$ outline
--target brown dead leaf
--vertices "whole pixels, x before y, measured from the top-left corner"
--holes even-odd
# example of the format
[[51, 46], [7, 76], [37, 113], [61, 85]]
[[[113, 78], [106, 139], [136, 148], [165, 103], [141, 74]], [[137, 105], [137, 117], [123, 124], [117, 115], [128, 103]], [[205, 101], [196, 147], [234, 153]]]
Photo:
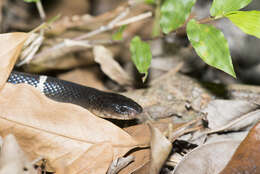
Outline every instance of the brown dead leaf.
[[203, 112], [207, 113], [207, 115], [208, 125], [211, 130], [211, 132], [224, 131], [222, 130], [229, 131], [233, 131], [244, 130], [245, 128], [252, 127], [260, 118], [259, 114], [260, 110], [259, 109], [259, 105], [252, 102], [241, 100], [223, 100], [217, 99], [219, 100], [212, 100], [208, 105], [203, 111]]
[[[125, 127], [125, 131], [129, 133], [139, 144], [139, 148], [133, 149], [129, 155], [134, 156], [135, 159], [133, 163], [130, 164], [125, 168], [120, 171], [119, 174], [126, 174], [133, 173], [138, 174], [149, 173], [149, 169], [151, 158], [150, 141], [151, 143], [151, 133], [147, 124], [140, 124], [138, 125], [133, 126], [126, 128]], [[174, 123], [172, 119], [168, 118], [169, 119], [164, 119], [156, 121], [157, 122], [152, 123], [153, 126], [160, 130], [160, 132], [166, 132], [171, 131], [171, 134], [174, 135], [178, 134], [179, 135], [174, 137], [176, 138], [181, 135], [182, 135], [180, 129], [184, 129], [188, 127], [189, 123]], [[169, 130], [169, 124], [172, 124], [172, 130]]]
[[30, 35], [26, 33], [15, 32], [17, 33], [10, 33], [0, 34], [0, 50], [1, 48], [0, 55], [1, 62], [0, 67], [0, 90], [3, 86], [3, 85], [9, 76], [10, 73], [20, 53], [24, 43], [28, 37]]
[[134, 137], [137, 142], [145, 148], [141, 148], [135, 149], [128, 155], [134, 156], [134, 162], [130, 164], [125, 168], [120, 171], [119, 174], [127, 174], [132, 173], [140, 168], [141, 168], [150, 161], [150, 150], [149, 146], [150, 142], [150, 135], [149, 127], [145, 124], [140, 124], [142, 125], [137, 125], [126, 128], [125, 131], [129, 133], [132, 137]]
[[[105, 173], [106, 173], [113, 159], [113, 148], [111, 145], [111, 143], [100, 143], [102, 144], [98, 144], [94, 145], [90, 148], [76, 160], [70, 165], [66, 167], [66, 173], [71, 174], [69, 173], [86, 174], [86, 170], [88, 174]], [[88, 160], [90, 159], [95, 159], [93, 160]]]
[[250, 131], [248, 135], [242, 142], [237, 149], [232, 158], [227, 165], [220, 173], [221, 174], [228, 174], [245, 173], [256, 174], [260, 173], [260, 148], [259, 150], [260, 142], [259, 136], [260, 134], [260, 122], [258, 122]]
[[[108, 155], [113, 157], [113, 160], [123, 155], [138, 144], [131, 136], [111, 123], [95, 116], [83, 108], [72, 104], [55, 102], [46, 97], [33, 87], [25, 84], [17, 85], [6, 84], [0, 93], [0, 134], [3, 135], [13, 133], [17, 138], [22, 147], [32, 159], [39, 157], [45, 157], [52, 165], [52, 162], [59, 163], [58, 161], [62, 161], [65, 166], [71, 165], [85, 153], [92, 148], [97, 151], [90, 152], [96, 156], [87, 160], [91, 161], [95, 160], [102, 161], [104, 155]], [[112, 148], [111, 153], [101, 155], [98, 153], [99, 149], [91, 147], [95, 145], [103, 143], [110, 143]], [[98, 165], [88, 171], [97, 170]], [[105, 157], [103, 162], [108, 161]], [[77, 164], [79, 166], [83, 165]]]
[[164, 136], [162, 134], [158, 129], [154, 127], [150, 124], [147, 125], [149, 126], [151, 133], [151, 160], [149, 174], [157, 174], [160, 172], [161, 168], [168, 157], [169, 153], [171, 152], [172, 146], [171, 142]]
[[133, 81], [132, 79], [123, 69], [113, 58], [113, 55], [111, 51], [106, 48], [102, 46], [95, 46], [93, 50], [95, 59], [95, 61], [101, 65], [101, 68], [103, 72], [113, 80], [120, 84], [121, 85], [131, 85]]
[[29, 160], [18, 144], [15, 138], [11, 133], [4, 138], [4, 140], [3, 144], [1, 148], [0, 159], [0, 174], [9, 174], [7, 173], [14, 174], [37, 174], [37, 170], [34, 169], [33, 165]]
[[[150, 147], [149, 149], [151, 137], [151, 133], [147, 124], [139, 124], [141, 125], [137, 125], [126, 128], [125, 131], [129, 133], [132, 137], [134, 137], [143, 148], [135, 149], [128, 155], [134, 156], [134, 162], [129, 165], [125, 168], [120, 171], [119, 174], [126, 174], [135, 172], [142, 168], [147, 164], [149, 164], [151, 158], [150, 157]], [[154, 125], [159, 128], [160, 128], [161, 131], [165, 131], [167, 128], [168, 123], [166, 124], [162, 124], [158, 123]], [[149, 165], [147, 169], [146, 172], [150, 171], [149, 170]]]
[[98, 75], [97, 68], [93, 67], [90, 67], [86, 69], [79, 69], [73, 70], [63, 74], [59, 75], [59, 78], [65, 80], [69, 81], [83, 85], [99, 89], [100, 90], [106, 90], [105, 86], [103, 84], [99, 78], [98, 80]]
[[186, 155], [183, 159], [175, 168], [173, 173], [171, 174], [194, 174], [194, 172], [197, 174], [218, 174], [224, 167], [225, 166], [239, 144], [239, 141], [221, 141], [223, 142], [218, 142], [210, 144], [203, 145], [199, 147], [196, 148]]

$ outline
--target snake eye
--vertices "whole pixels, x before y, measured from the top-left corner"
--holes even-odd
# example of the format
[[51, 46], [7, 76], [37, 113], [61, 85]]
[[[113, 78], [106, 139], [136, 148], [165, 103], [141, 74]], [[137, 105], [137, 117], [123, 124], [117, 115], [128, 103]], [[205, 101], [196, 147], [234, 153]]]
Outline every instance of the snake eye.
[[123, 113], [127, 112], [128, 110], [129, 109], [125, 106], [121, 106], [120, 108], [120, 112]]
[[127, 114], [129, 110], [127, 106], [121, 106], [117, 104], [116, 105], [112, 105], [114, 106], [112, 107], [116, 109], [114, 111], [119, 114]]

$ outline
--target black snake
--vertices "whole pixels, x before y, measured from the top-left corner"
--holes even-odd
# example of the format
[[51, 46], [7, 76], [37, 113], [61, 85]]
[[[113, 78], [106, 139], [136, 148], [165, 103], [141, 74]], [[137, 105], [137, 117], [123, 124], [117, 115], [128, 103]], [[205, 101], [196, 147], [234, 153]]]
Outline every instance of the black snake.
[[51, 77], [45, 76], [34, 75], [15, 71], [12, 71], [7, 81], [8, 82], [13, 84], [26, 83], [35, 87], [48, 97], [56, 101], [68, 103], [72, 103], [83, 107], [89, 110], [96, 115], [106, 118], [127, 119], [131, 119], [136, 117], [136, 115], [142, 112], [142, 107], [130, 98], [124, 96], [119, 94], [106, 92], [98, 90], [97, 89], [84, 86], [74, 83], [66, 81]]

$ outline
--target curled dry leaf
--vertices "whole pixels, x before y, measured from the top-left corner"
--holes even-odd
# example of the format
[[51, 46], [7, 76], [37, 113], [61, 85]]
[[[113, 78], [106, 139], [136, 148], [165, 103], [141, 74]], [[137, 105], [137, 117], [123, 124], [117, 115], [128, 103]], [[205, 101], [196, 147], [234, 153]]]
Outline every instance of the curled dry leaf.
[[260, 173], [260, 148], [259, 150], [260, 142], [259, 138], [260, 132], [260, 122], [257, 123], [250, 131], [248, 135], [239, 146], [228, 164], [223, 171], [220, 172], [220, 174], [244, 173], [246, 173], [255, 174]]
[[[108, 161], [104, 156], [112, 156], [111, 161], [123, 155], [132, 148], [137, 146], [139, 144], [128, 134], [108, 121], [98, 118], [83, 108], [72, 104], [55, 102], [46, 97], [33, 87], [25, 84], [17, 85], [12, 85], [7, 83], [0, 93], [0, 134], [5, 135], [10, 133], [14, 133], [22, 147], [32, 159], [36, 158], [40, 156], [45, 158], [52, 164], [57, 164], [62, 162], [64, 166], [71, 165], [94, 145], [105, 143], [109, 143], [112, 147], [111, 151], [101, 155], [98, 153], [99, 149], [93, 148], [96, 152], [90, 152], [97, 156], [89, 159], [91, 162], [104, 159], [104, 163]], [[85, 164], [87, 162], [83, 160]]]
[[0, 174], [8, 174], [6, 173], [15, 174], [37, 174], [37, 170], [34, 169], [33, 164], [29, 161], [27, 157], [18, 144], [15, 138], [11, 133], [4, 138], [4, 140], [3, 144], [1, 148], [0, 159]]
[[[157, 159], [153, 159], [157, 162], [160, 163], [167, 157], [166, 153], [169, 149], [169, 145], [166, 149], [162, 149], [166, 151], [164, 155], [163, 156], [163, 151], [160, 155], [160, 148], [168, 145], [167, 141], [163, 140], [161, 141], [160, 138], [165, 139], [162, 135], [159, 135], [159, 140], [156, 138], [154, 140], [154, 137], [158, 136], [151, 135], [151, 133], [147, 124], [140, 124], [138, 125], [133, 126], [126, 128], [125, 127], [126, 133], [127, 132], [137, 140], [140, 145], [139, 146], [140, 148], [133, 149], [129, 155], [130, 155], [135, 157], [135, 161], [119, 172], [119, 174], [127, 174], [131, 173], [138, 174], [149, 173], [149, 170], [151, 162], [151, 150], [149, 147], [151, 143], [150, 142], [152, 141], [156, 143], [160, 142], [159, 143], [159, 144], [154, 146], [159, 146], [159, 148], [153, 147], [154, 152], [155, 150], [155, 158]], [[187, 131], [182, 131], [182, 129], [187, 130], [185, 129], [189, 127], [189, 122], [187, 123], [176, 123], [175, 123], [171, 118], [167, 119], [158, 120], [152, 123], [153, 127], [157, 127], [155, 128], [161, 131], [159, 132], [167, 132], [177, 138], [183, 134], [183, 133], [187, 133]], [[158, 163], [157, 165], [156, 163], [156, 167], [160, 168]], [[160, 143], [164, 142], [161, 147]], [[153, 139], [153, 140], [150, 139], [153, 137]], [[156, 155], [157, 154], [159, 154], [159, 156]], [[168, 126], [171, 125], [173, 126]]]
[[95, 46], [93, 52], [94, 50], [94, 53], [95, 61], [101, 65], [101, 67], [102, 71], [112, 79], [121, 85], [131, 85], [133, 80], [131, 78], [123, 69], [113, 58], [112, 52], [102, 46]]
[[20, 33], [16, 32], [18, 33], [12, 33], [0, 34], [0, 58], [1, 62], [0, 67], [0, 90], [3, 86], [2, 85], [4, 84], [8, 77], [20, 53], [27, 38], [28, 38], [29, 34], [25, 33]]
[[196, 170], [196, 174], [218, 174], [225, 166], [228, 162], [235, 150], [238, 146], [240, 142], [238, 141], [222, 141], [224, 142], [220, 142], [209, 144], [203, 145], [195, 149], [186, 155], [182, 161], [176, 166], [172, 174], [193, 174]]
[[157, 174], [160, 172], [161, 168], [168, 157], [169, 153], [171, 152], [172, 146], [171, 142], [163, 135], [162, 134], [158, 129], [154, 127], [150, 124], [148, 124], [151, 132], [151, 157], [150, 170], [149, 174]]
[[[208, 126], [213, 130], [211, 131], [219, 130], [223, 131], [224, 128], [226, 132], [228, 130], [232, 130], [234, 131], [243, 129], [247, 127], [251, 127], [260, 119], [259, 114], [260, 110], [259, 109], [259, 105], [251, 102], [239, 100], [212, 100], [208, 105], [203, 111], [203, 112], [207, 113]], [[226, 127], [222, 126], [227, 125]], [[219, 129], [222, 128], [223, 127], [223, 129]]]

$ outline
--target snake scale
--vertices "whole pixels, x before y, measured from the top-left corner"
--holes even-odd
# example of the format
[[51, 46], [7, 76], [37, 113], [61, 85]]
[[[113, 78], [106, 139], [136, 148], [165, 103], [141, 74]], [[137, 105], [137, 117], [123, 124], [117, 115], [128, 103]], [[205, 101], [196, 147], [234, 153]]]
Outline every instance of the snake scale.
[[84, 86], [74, 83], [47, 76], [42, 76], [25, 73], [14, 71], [12, 71], [7, 81], [9, 83], [15, 84], [24, 83], [31, 85], [35, 87], [48, 97], [56, 101], [67, 103], [72, 103], [83, 107], [87, 109], [96, 115], [104, 118], [125, 119], [132, 119], [142, 112], [142, 107], [136, 102], [129, 98], [119, 94], [101, 91], [94, 88]]

